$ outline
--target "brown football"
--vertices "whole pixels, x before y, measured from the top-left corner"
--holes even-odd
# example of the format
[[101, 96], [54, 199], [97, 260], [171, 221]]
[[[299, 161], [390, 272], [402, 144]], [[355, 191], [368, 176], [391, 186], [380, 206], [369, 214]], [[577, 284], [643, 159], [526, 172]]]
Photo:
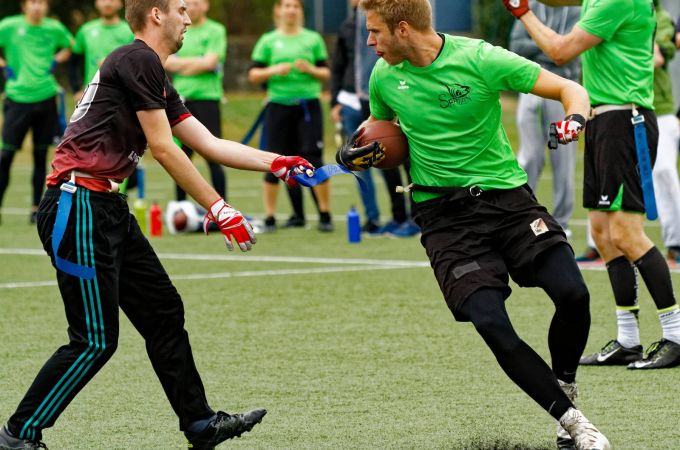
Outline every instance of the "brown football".
[[375, 121], [367, 124], [364, 129], [365, 130], [358, 140], [358, 146], [364, 146], [376, 141], [381, 143], [383, 147], [385, 155], [383, 159], [373, 166], [382, 169], [389, 169], [398, 167], [408, 158], [409, 146], [407, 138], [402, 131], [400, 126], [390, 121]]
[[183, 211], [179, 210], [174, 215], [173, 220], [173, 224], [176, 231], [182, 231], [187, 227], [188, 221], [188, 216]]

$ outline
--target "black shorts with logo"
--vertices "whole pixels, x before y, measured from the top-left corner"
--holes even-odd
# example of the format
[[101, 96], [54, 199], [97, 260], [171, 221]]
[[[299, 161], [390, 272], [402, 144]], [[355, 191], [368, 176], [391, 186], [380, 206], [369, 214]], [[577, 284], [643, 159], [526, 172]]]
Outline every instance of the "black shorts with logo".
[[2, 134], [3, 150], [13, 151], [20, 149], [28, 130], [32, 130], [33, 140], [33, 145], [37, 147], [42, 146], [46, 147], [52, 144], [58, 130], [58, 118], [56, 98], [51, 96], [48, 100], [32, 103], [18, 103], [6, 98], [3, 111], [4, 119]]
[[506, 298], [510, 293], [508, 273], [519, 286], [536, 286], [534, 260], [543, 251], [555, 245], [567, 242], [565, 234], [559, 224], [535, 198], [529, 187], [525, 185], [514, 189], [485, 191], [478, 197], [468, 197], [461, 200], [447, 200], [446, 196], [418, 203], [414, 219], [422, 230], [421, 243], [425, 248], [441, 290], [449, 307], [457, 321], [467, 321], [460, 313], [460, 307], [471, 294], [482, 288], [494, 288], [502, 290]]
[[[606, 211], [620, 210], [645, 213], [645, 210], [633, 126], [631, 122], [632, 114], [631, 110], [614, 110], [597, 116], [588, 122], [585, 133], [584, 178], [583, 203], [584, 208]], [[653, 111], [641, 108], [637, 109], [644, 117], [651, 163], [653, 167], [656, 157], [659, 132], [656, 117]]]

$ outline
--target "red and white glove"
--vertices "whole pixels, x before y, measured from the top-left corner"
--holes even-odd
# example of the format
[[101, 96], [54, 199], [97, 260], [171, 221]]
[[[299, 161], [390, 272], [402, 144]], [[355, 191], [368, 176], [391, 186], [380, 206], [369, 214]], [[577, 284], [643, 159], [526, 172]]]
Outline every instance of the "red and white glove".
[[315, 167], [309, 163], [306, 159], [298, 156], [279, 156], [271, 163], [270, 172], [283, 181], [289, 186], [293, 187], [298, 184], [294, 177], [295, 175], [299, 175], [305, 173], [309, 176], [313, 176]]
[[552, 148], [556, 148], [556, 142], [563, 144], [567, 144], [574, 141], [578, 141], [580, 133], [583, 131], [586, 121], [584, 117], [578, 114], [573, 114], [566, 117], [564, 120], [551, 124], [550, 141], [554, 144], [549, 147]]
[[252, 245], [256, 243], [256, 238], [252, 228], [243, 215], [220, 198], [211, 205], [210, 210], [206, 215], [204, 219], [204, 233], [208, 234], [208, 227], [211, 222], [216, 223], [224, 237], [228, 250], [233, 251], [234, 247], [232, 241], [232, 236], [241, 250], [245, 252], [252, 249]]
[[530, 11], [528, 0], [503, 0], [503, 3], [506, 8], [516, 19], [520, 19], [523, 15]]

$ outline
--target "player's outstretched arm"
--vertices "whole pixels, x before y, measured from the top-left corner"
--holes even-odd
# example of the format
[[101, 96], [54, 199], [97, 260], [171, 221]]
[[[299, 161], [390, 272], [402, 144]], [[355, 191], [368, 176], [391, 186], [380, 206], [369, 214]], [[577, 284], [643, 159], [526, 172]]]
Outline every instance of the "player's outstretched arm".
[[515, 17], [522, 22], [528, 33], [541, 50], [557, 64], [560, 65], [568, 63], [587, 50], [602, 42], [602, 39], [581, 29], [580, 27], [576, 26], [566, 35], [561, 35], [541, 22], [533, 12], [529, 8], [528, 0], [503, 0], [504, 5], [509, 12]]
[[295, 185], [294, 175], [313, 172], [314, 167], [302, 157], [287, 157], [253, 148], [236, 142], [217, 138], [210, 133], [205, 126], [192, 116], [172, 128], [172, 132], [183, 143], [197, 152], [207, 160], [232, 168], [265, 172], [269, 171], [290, 185]]

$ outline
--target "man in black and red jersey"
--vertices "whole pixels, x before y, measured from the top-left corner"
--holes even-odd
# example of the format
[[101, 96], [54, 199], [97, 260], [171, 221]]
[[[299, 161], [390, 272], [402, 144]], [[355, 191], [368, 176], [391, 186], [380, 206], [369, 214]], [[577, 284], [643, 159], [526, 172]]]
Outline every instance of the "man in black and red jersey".
[[182, 46], [183, 35], [191, 22], [183, 0], [126, 0], [126, 18], [136, 37], [134, 42], [111, 52], [88, 87], [76, 109], [56, 154], [47, 181], [48, 189], [40, 205], [37, 220], [39, 236], [57, 271], [57, 279], [65, 306], [70, 343], [60, 348], [45, 364], [7, 425], [0, 429], [0, 448], [24, 449], [41, 447], [42, 430], [53, 425], [63, 410], [115, 352], [119, 330], [119, 307], [145, 339], [149, 358], [192, 449], [211, 449], [225, 440], [251, 430], [267, 412], [261, 409], [234, 415], [213, 411], [207, 401], [184, 327], [184, 310], [180, 297], [129, 209], [124, 197], [116, 193], [116, 184], [131, 174], [146, 148], [185, 191], [207, 210], [206, 225], [213, 221], [224, 235], [229, 250], [233, 248], [232, 237], [243, 251], [250, 250], [256, 239], [251, 228], [240, 212], [228, 205], [200, 175], [181, 149], [173, 143], [173, 134], [205, 158], [234, 168], [271, 172], [288, 183], [294, 183], [294, 175], [314, 170], [303, 158], [281, 156], [216, 138], [190, 114], [165, 75], [162, 63]]

